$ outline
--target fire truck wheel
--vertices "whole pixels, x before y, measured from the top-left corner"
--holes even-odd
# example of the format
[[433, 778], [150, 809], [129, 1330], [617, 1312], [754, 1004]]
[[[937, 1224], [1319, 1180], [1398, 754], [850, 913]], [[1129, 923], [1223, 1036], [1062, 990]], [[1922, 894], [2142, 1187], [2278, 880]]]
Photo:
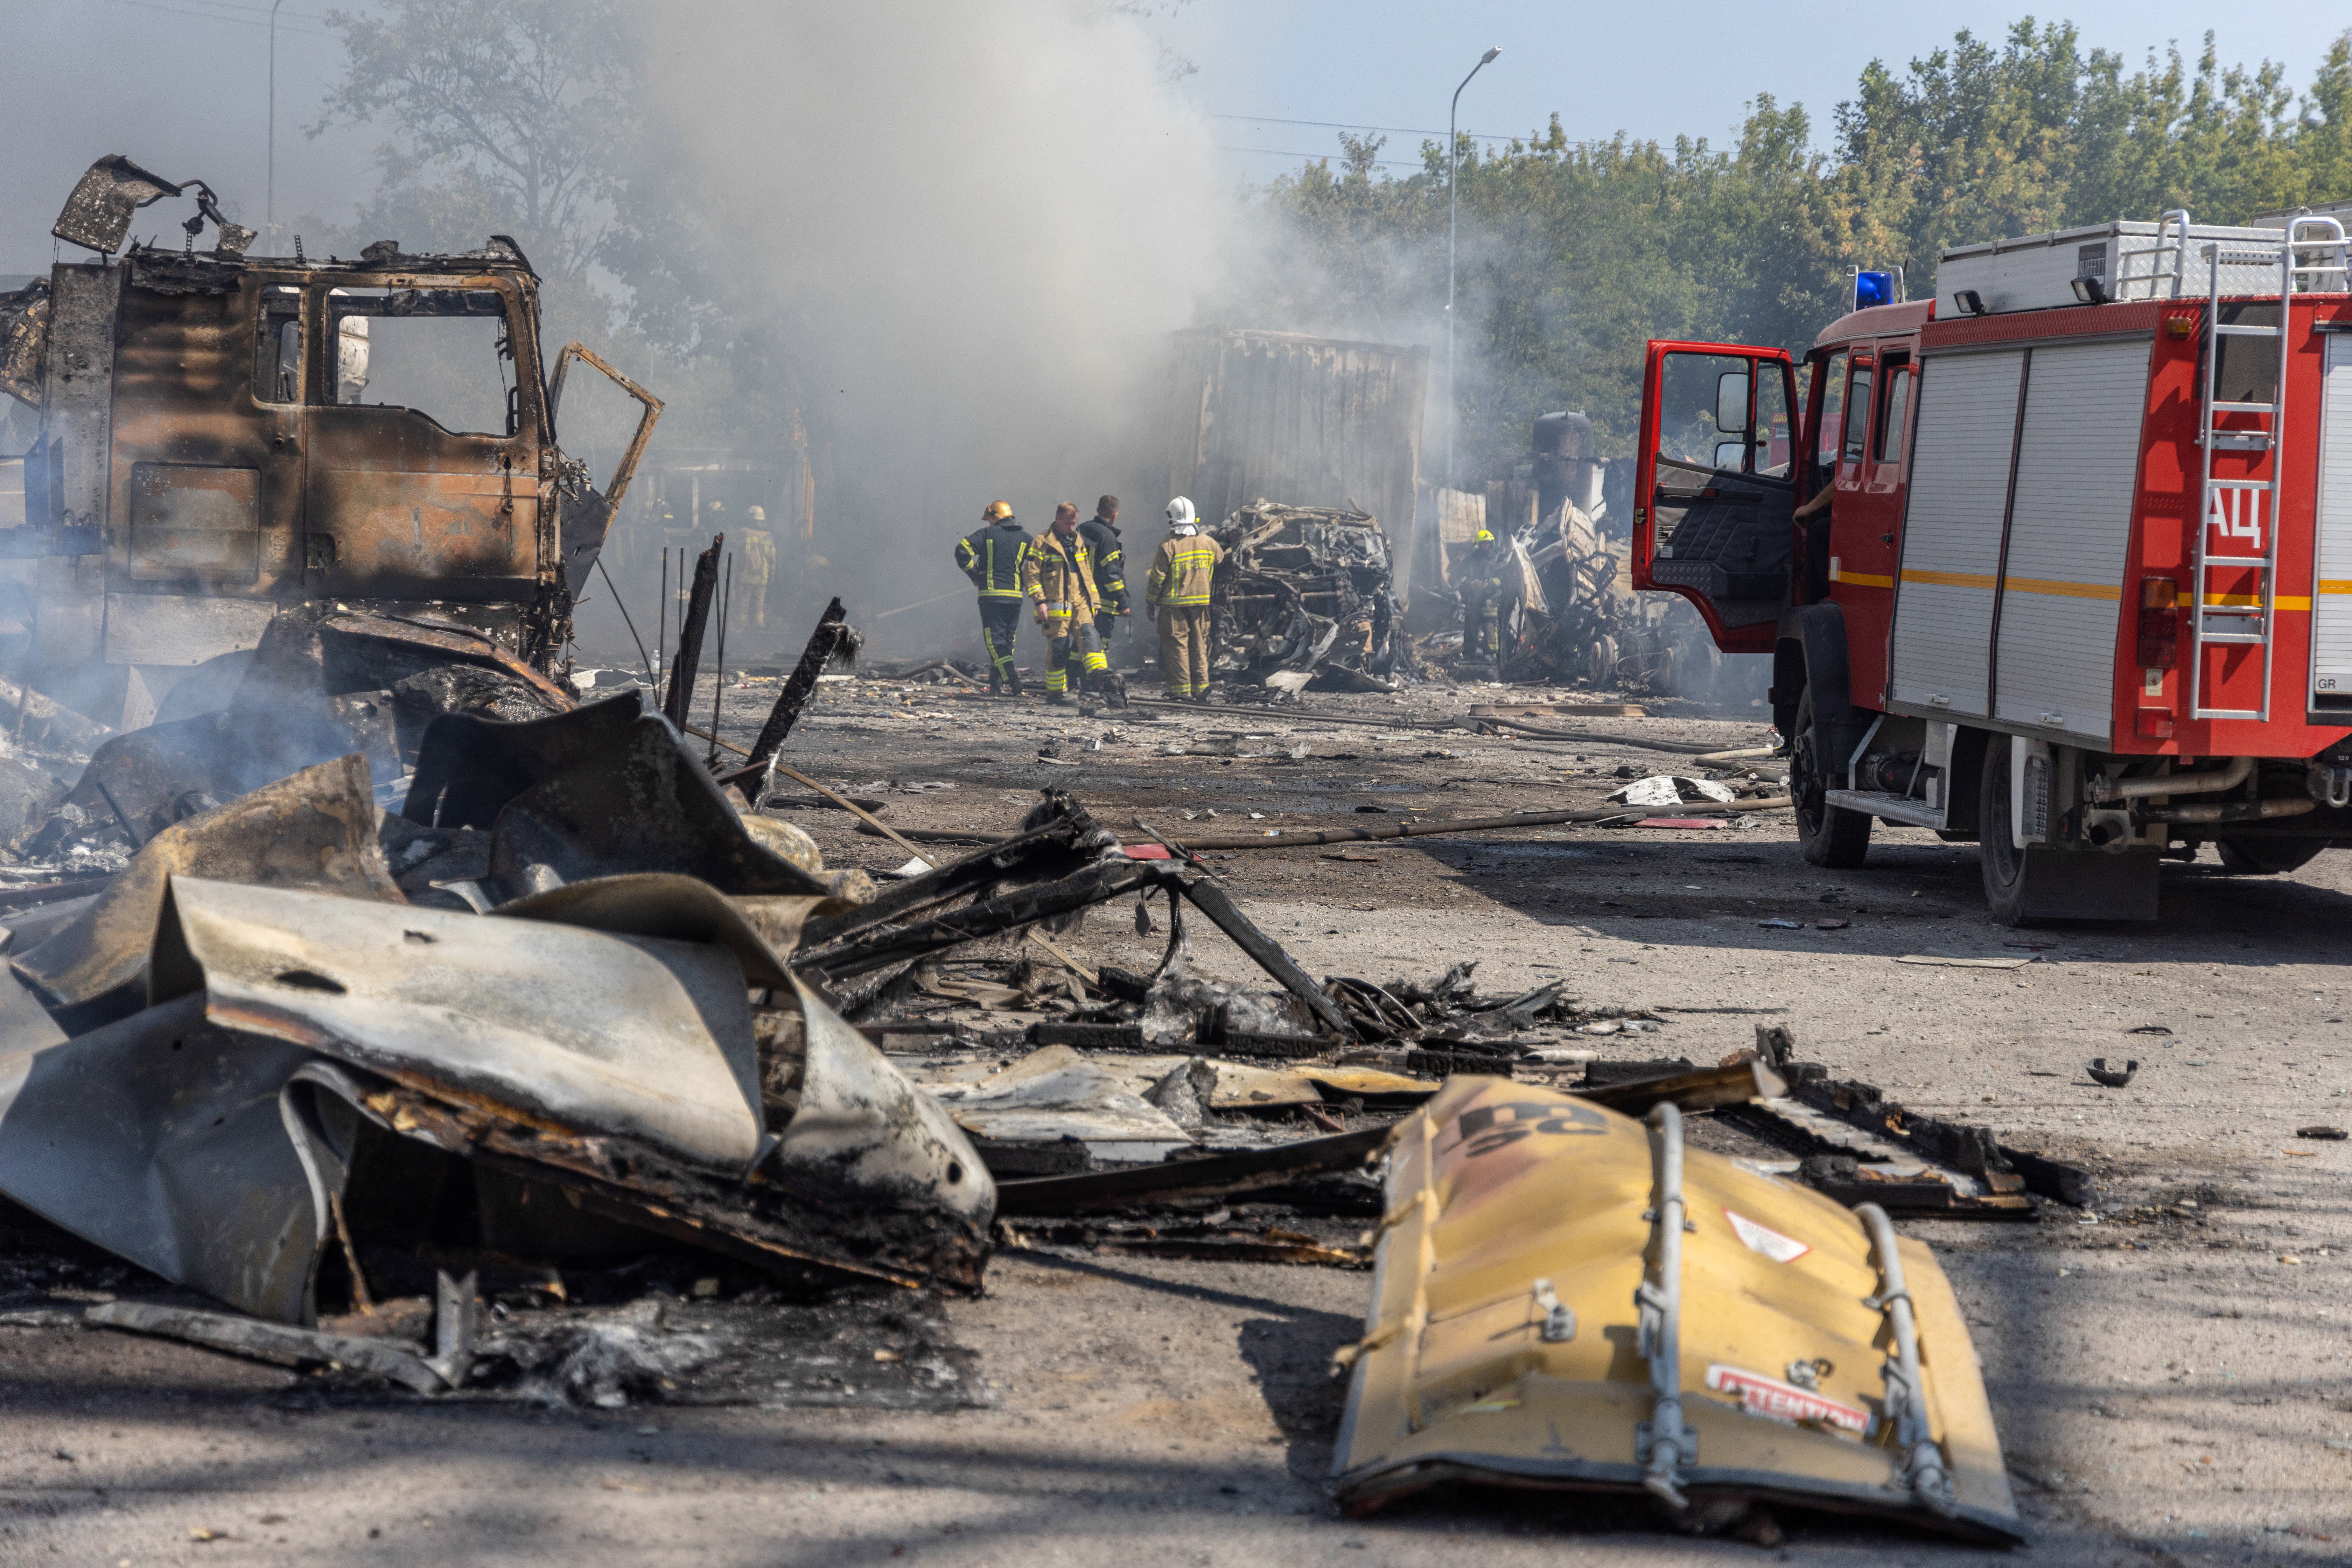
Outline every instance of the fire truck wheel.
[[2239, 837], [2218, 839], [2217, 846], [2222, 866], [2228, 871], [2242, 875], [2266, 875], [2291, 872], [2312, 861], [2325, 847], [2324, 844], [2306, 840]]
[[1850, 868], [1861, 866], [1865, 859], [1873, 822], [1869, 815], [1829, 805], [1824, 798], [1832, 775], [1826, 740], [1815, 724], [1810, 685], [1800, 698], [1796, 718], [1791, 787], [1795, 796], [1794, 813], [1801, 848], [1808, 862], [1823, 868]]
[[1979, 794], [1979, 842], [1982, 879], [1990, 910], [1999, 923], [2019, 928], [2033, 923], [2027, 916], [2029, 876], [2047, 869], [2030, 862], [2027, 852], [2015, 845], [2010, 758], [2011, 739], [2003, 735], [1993, 735], [1986, 744]]

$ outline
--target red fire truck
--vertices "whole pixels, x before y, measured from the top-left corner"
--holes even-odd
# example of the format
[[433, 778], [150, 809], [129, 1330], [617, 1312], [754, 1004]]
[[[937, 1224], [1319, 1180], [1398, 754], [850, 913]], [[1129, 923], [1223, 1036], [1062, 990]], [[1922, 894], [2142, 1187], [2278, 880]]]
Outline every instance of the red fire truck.
[[[2125, 222], [1946, 251], [1933, 300], [1857, 308], [1822, 331], [1799, 366], [1786, 352], [1742, 344], [1650, 342], [1633, 511], [1633, 584], [1693, 599], [1723, 650], [1773, 654], [1772, 711], [1788, 746], [1799, 836], [1808, 860], [1827, 868], [1862, 865], [1874, 820], [1979, 842], [1987, 898], [2000, 921], [2155, 918], [2158, 861], [2211, 841], [2231, 870], [2285, 872], [2352, 838], [2352, 281], [2338, 221], [2298, 216], [2280, 228], [2219, 228], [2172, 212], [2155, 224]], [[1793, 418], [1794, 453], [1771, 437]]]

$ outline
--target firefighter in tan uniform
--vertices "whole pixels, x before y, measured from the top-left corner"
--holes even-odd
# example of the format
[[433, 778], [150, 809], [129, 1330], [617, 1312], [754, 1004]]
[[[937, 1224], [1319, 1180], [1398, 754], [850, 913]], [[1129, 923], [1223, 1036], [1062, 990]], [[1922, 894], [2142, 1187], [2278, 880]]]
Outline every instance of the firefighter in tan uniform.
[[745, 516], [750, 526], [738, 534], [743, 548], [741, 583], [747, 593], [746, 607], [738, 626], [755, 632], [767, 629], [768, 596], [776, 562], [776, 549], [773, 535], [767, 531], [764, 508], [755, 505], [749, 508]]
[[1201, 531], [1192, 503], [1185, 497], [1173, 498], [1165, 511], [1171, 535], [1161, 542], [1147, 575], [1145, 592], [1147, 616], [1159, 625], [1161, 665], [1167, 694], [1171, 700], [1205, 701], [1210, 681], [1211, 592], [1214, 572], [1225, 554], [1216, 541]]
[[1098, 683], [1108, 668], [1095, 620], [1102, 604], [1091, 572], [1091, 552], [1077, 528], [1077, 510], [1073, 502], [1059, 503], [1050, 528], [1033, 542], [1022, 566], [1023, 585], [1032, 602], [1033, 615], [1049, 642], [1045, 685], [1049, 705], [1066, 703], [1071, 661], [1075, 656], [1082, 666], [1081, 688]]

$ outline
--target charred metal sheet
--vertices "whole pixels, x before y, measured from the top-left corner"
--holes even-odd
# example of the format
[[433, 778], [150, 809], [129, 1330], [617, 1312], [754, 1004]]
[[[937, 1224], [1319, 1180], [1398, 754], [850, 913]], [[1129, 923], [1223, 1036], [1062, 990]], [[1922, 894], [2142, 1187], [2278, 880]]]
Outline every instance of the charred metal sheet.
[[404, 679], [453, 665], [477, 668], [504, 676], [532, 689], [547, 710], [567, 712], [578, 705], [576, 695], [486, 634], [469, 626], [388, 614], [341, 610], [319, 620], [320, 658], [328, 692], [390, 689]]
[[1759, 1058], [1729, 1066], [1664, 1073], [1575, 1090], [1579, 1098], [1629, 1116], [1641, 1116], [1657, 1103], [1672, 1103], [1687, 1112], [1780, 1097], [1789, 1092], [1785, 1081]]
[[386, 1378], [421, 1394], [437, 1394], [464, 1380], [445, 1378], [429, 1361], [397, 1340], [325, 1333], [288, 1324], [266, 1322], [224, 1313], [137, 1301], [112, 1301], [91, 1306], [83, 1315], [83, 1322], [171, 1339], [299, 1369], [341, 1366]]
[[1822, 1196], [1682, 1144], [1678, 1113], [1662, 1104], [1648, 1126], [1559, 1093], [1489, 1079], [1460, 1079], [1398, 1127], [1391, 1148], [1384, 1222], [1364, 1341], [1342, 1356], [1353, 1371], [1334, 1464], [1341, 1507], [1358, 1514], [1440, 1482], [1465, 1480], [1515, 1487], [1648, 1493], [1686, 1529], [1725, 1528], [1759, 1504], [1792, 1503], [1896, 1520], [1979, 1542], [2013, 1544], [2022, 1534], [1975, 1353], [1953, 1289], [1925, 1245], [1897, 1239], [1876, 1210], [1851, 1213]]
[[1391, 1130], [1386, 1126], [1256, 1150], [1131, 1169], [999, 1183], [997, 1214], [1003, 1217], [1058, 1215], [1202, 1198], [1233, 1196], [1291, 1183], [1300, 1176], [1360, 1167], [1387, 1143]]
[[334, 893], [359, 908], [407, 907], [378, 849], [372, 787], [363, 760], [352, 756], [313, 766], [167, 827], [152, 838], [77, 921], [38, 945], [13, 954], [13, 971], [75, 1028], [120, 1016], [148, 1002], [141, 984], [172, 877], [184, 874]]
[[[792, 915], [765, 911], [757, 920], [740, 906], [749, 900], [730, 900], [698, 879], [672, 874], [641, 873], [576, 882], [499, 907], [491, 912], [500, 917], [556, 922], [623, 934], [721, 947], [734, 953], [750, 985], [783, 988], [791, 982], [782, 962], [761, 928], [793, 921]], [[823, 900], [814, 899], [756, 900], [761, 903], [794, 903], [811, 909]]]
[[551, 439], [569, 367], [575, 358], [591, 365], [639, 402], [643, 410], [637, 427], [613, 474], [600, 491], [587, 484], [583, 464], [576, 468], [577, 482], [558, 482], [561, 500], [559, 540], [567, 593], [576, 595], [598, 560], [613, 518], [617, 512], [665, 405], [662, 401], [577, 341], [567, 344], [558, 357], [548, 384], [548, 415]]
[[769, 762], [782, 747], [815, 689], [818, 679], [828, 664], [855, 655], [859, 646], [859, 635], [846, 624], [841, 599], [834, 596], [818, 620], [792, 674], [782, 683], [777, 699], [742, 766], [727, 775], [730, 781], [741, 781], [749, 794], [763, 784]]
[[[89, 555], [100, 550], [100, 532], [108, 516], [110, 480], [117, 321], [124, 274], [119, 268], [60, 266], [53, 269], [51, 310], [44, 385], [43, 427], [55, 472], [50, 484], [57, 501], [54, 517], [44, 510], [41, 521], [53, 525], [55, 536], [47, 554]], [[28, 496], [28, 522], [34, 520]], [[45, 658], [58, 657], [44, 647]]]
[[415, 779], [402, 815], [425, 826], [492, 827], [492, 878], [500, 902], [561, 883], [627, 873], [667, 871], [698, 877], [726, 894], [740, 896], [825, 896], [827, 884], [755, 840], [711, 774], [684, 751], [666, 721], [644, 712], [635, 691], [551, 718], [510, 725], [455, 714], [435, 721], [420, 744]]
[[0, 390], [21, 402], [37, 408], [42, 403], [42, 382], [51, 307], [51, 286], [47, 279], [38, 279], [21, 289], [0, 294]]
[[729, 950], [527, 920], [505, 921], [184, 876], [175, 878], [156, 929], [151, 990], [156, 1005], [201, 990], [213, 1023], [320, 1053], [396, 1080], [505, 1107], [536, 1125], [626, 1136], [691, 1167], [740, 1173], [761, 1151], [758, 1073], [743, 969]]
[[1248, 674], [1256, 679], [1285, 671], [1301, 674], [1328, 667], [1341, 684], [1386, 690], [1402, 646], [1390, 542], [1372, 515], [1353, 510], [1279, 506], [1261, 501], [1238, 510], [1211, 531], [1228, 553], [1215, 578], [1212, 595], [1217, 648], [1237, 654]]
[[102, 156], [85, 172], [68, 199], [51, 231], [57, 238], [110, 256], [121, 247], [136, 210], [159, 199], [181, 195], [183, 186], [152, 174], [121, 154]]
[[678, 642], [669, 670], [662, 707], [663, 715], [682, 731], [687, 724], [707, 628], [715, 602], [724, 534], [715, 534], [710, 544], [697, 557], [688, 603], [682, 615]]

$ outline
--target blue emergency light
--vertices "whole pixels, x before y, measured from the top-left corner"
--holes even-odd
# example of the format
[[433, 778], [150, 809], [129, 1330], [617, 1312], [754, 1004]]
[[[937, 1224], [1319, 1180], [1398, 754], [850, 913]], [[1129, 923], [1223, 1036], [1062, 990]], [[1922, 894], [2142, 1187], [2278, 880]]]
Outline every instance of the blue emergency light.
[[1857, 270], [1854, 275], [1853, 309], [1859, 310], [1895, 303], [1895, 276], [1890, 270]]

